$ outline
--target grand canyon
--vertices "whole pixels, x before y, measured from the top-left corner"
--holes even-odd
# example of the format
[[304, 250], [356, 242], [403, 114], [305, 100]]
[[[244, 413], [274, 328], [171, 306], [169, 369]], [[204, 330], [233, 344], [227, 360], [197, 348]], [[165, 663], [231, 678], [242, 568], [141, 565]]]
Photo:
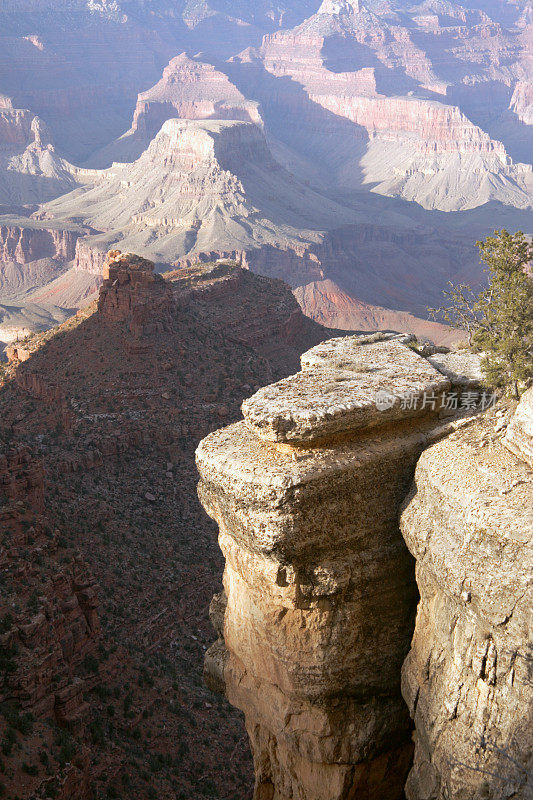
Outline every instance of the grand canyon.
[[0, 64], [0, 277], [3, 339], [59, 321], [62, 309], [74, 310], [96, 295], [106, 251], [118, 246], [154, 261], [158, 271], [229, 257], [254, 272], [288, 281], [307, 316], [347, 330], [372, 330], [381, 319], [390, 330], [413, 331], [447, 342], [447, 332], [427, 325], [427, 305], [436, 305], [448, 280], [482, 284], [483, 278], [473, 244], [496, 227], [531, 230], [532, 165], [531, 8], [526, 2], [459, 3], [327, 0], [277, 3], [179, 2], [41, 2], [25, 0], [0, 8], [2, 56]]
[[11, 800], [530, 800], [533, 790], [532, 709], [533, 369], [522, 370], [511, 394], [493, 382], [461, 324], [432, 314], [449, 282], [483, 292], [488, 280], [474, 243], [501, 228], [533, 235], [533, 6], [525, 0], [207, 0], [0, 0], [0, 798]]

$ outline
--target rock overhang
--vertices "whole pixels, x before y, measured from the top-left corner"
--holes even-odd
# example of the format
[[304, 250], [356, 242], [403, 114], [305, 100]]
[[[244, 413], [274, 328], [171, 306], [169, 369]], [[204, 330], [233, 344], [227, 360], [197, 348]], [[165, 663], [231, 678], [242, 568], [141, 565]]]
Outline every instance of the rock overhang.
[[[426, 444], [428, 434], [434, 429], [437, 410], [403, 409], [399, 396], [409, 392], [419, 398], [425, 393], [437, 396], [448, 388], [449, 380], [401, 342], [389, 341], [361, 345], [357, 337], [344, 337], [316, 346], [302, 357], [302, 372], [256, 393], [245, 405], [245, 420], [209, 434], [198, 446], [196, 460], [201, 479], [199, 494], [203, 505], [231, 536], [253, 551], [278, 561], [319, 558], [324, 549], [342, 547], [343, 542], [356, 550], [369, 530], [381, 529], [384, 546], [391, 530], [397, 528], [396, 508], [409, 488], [397, 480], [397, 466], [402, 460], [414, 469], [417, 457]], [[269, 389], [282, 400], [274, 408], [267, 433], [279, 432], [278, 420], [290, 419], [301, 438], [280, 437], [274, 441], [264, 436], [264, 429], [248, 416], [248, 404], [258, 403], [262, 412], [269, 413]], [[395, 396], [395, 408], [380, 411], [375, 404], [378, 390]], [[364, 368], [375, 370], [375, 381], [368, 381]], [[376, 486], [382, 498], [378, 510], [375, 506]], [[324, 386], [332, 386], [331, 396], [325, 401]], [[332, 514], [336, 521], [330, 533]]]
[[335, 435], [352, 433], [421, 415], [435, 409], [439, 396], [450, 387], [450, 380], [427, 361], [401, 342], [392, 340], [361, 344], [357, 337], [342, 337], [322, 343], [302, 356], [302, 371], [290, 377], [262, 389], [242, 404], [244, 422], [260, 439], [294, 445], [320, 443]]

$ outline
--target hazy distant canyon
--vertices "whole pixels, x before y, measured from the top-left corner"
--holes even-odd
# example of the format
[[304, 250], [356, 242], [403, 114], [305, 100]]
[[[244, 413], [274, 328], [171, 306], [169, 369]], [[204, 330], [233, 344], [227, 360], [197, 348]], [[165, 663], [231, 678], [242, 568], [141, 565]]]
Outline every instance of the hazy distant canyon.
[[147, 256], [162, 268], [227, 257], [257, 272], [288, 281], [306, 313], [323, 323], [349, 329], [392, 328], [441, 338], [447, 335], [427, 321], [426, 305], [437, 303], [447, 280], [483, 280], [473, 242], [498, 226], [532, 232], [533, 8], [526, 1], [472, 0], [466, 4], [436, 0], [409, 4], [396, 0], [289, 0], [256, 2], [141, 0], [69, 0], [3, 2], [0, 15], [0, 339], [14, 338], [19, 323], [40, 328], [83, 304], [98, 287], [105, 251], [115, 246]]

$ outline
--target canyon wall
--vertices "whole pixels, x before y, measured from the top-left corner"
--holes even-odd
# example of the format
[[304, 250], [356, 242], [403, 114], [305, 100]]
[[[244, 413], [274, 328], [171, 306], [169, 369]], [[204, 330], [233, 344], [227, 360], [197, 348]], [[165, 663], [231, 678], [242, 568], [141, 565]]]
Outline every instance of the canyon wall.
[[76, 251], [76, 243], [82, 232], [71, 228], [44, 227], [39, 224], [29, 225], [11, 218], [4, 218], [0, 223], [0, 261], [24, 264], [37, 260], [46, 258], [59, 259], [66, 262], [74, 259]]
[[86, 272], [92, 275], [101, 277], [106, 259], [106, 250], [95, 247], [83, 238], [76, 241], [76, 246], [74, 260], [74, 270], [79, 271]]
[[197, 449], [201, 502], [220, 527], [219, 543], [226, 558], [223, 594], [216, 597], [211, 608], [220, 639], [206, 655], [207, 684], [224, 692], [232, 704], [244, 711], [256, 767], [256, 800], [326, 800], [370, 797], [388, 800], [401, 797], [411, 754], [408, 716], [399, 691], [400, 668], [410, 642], [416, 599], [413, 566], [398, 529], [398, 509], [410, 483], [418, 457], [436, 421], [431, 409], [413, 411], [400, 401], [400, 393], [436, 396], [450, 385], [446, 378], [398, 340], [360, 343], [355, 337], [320, 344], [302, 356], [302, 372], [259, 391], [243, 405], [244, 421], [208, 436]]
[[223, 73], [216, 70], [212, 65], [192, 60], [183, 53], [171, 60], [163, 72], [162, 78], [153, 88], [139, 94], [133, 120], [132, 131], [139, 131], [149, 140], [155, 136], [167, 119], [175, 117], [186, 119], [207, 119], [212, 118], [223, 119], [244, 120], [261, 124], [261, 119], [257, 104], [245, 98]]
[[512, 453], [507, 450], [495, 430], [495, 418], [489, 414], [425, 451], [418, 463], [414, 488], [401, 518], [402, 533], [416, 561], [416, 576], [421, 597], [412, 647], [403, 667], [403, 692], [416, 726], [414, 764], [405, 787], [408, 800], [442, 800], [450, 797], [471, 800], [532, 797], [533, 767], [531, 748], [531, 724], [533, 716], [533, 696], [531, 676], [533, 495], [533, 473], [530, 467], [533, 450], [531, 389], [523, 401], [504, 443], [511, 444]]

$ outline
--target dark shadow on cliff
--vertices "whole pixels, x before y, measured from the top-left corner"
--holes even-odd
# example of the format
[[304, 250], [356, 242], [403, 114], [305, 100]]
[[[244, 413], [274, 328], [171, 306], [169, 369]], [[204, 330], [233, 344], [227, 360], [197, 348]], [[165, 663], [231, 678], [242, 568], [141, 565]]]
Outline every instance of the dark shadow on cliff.
[[[199, 440], [213, 430], [240, 418], [240, 404], [256, 385], [265, 385], [297, 369], [299, 354], [327, 336], [323, 328], [304, 318], [288, 288], [238, 269], [219, 266], [207, 279], [195, 268], [183, 278], [183, 293], [171, 277], [167, 284], [177, 291], [175, 311], [162, 315], [159, 303], [151, 310], [148, 293], [128, 318], [114, 320], [112, 302], [105, 316], [91, 308], [66, 323], [54, 334], [43, 335], [41, 347], [17, 367], [17, 377], [0, 388], [0, 429], [12, 441], [24, 442], [44, 464], [46, 476], [46, 511], [52, 526], [59, 528], [67, 545], [83, 554], [98, 582], [103, 639], [85, 688], [84, 724], [72, 733], [77, 752], [87, 751], [95, 784], [111, 796], [127, 787], [128, 796], [148, 800], [155, 784], [160, 800], [192, 797], [205, 789], [210, 796], [250, 798], [254, 777], [241, 715], [205, 688], [202, 677], [203, 653], [214, 637], [207, 612], [213, 593], [220, 589], [223, 566], [215, 528], [197, 501], [194, 452]], [[7, 763], [21, 769], [20, 752], [14, 752]], [[141, 336], [132, 334], [131, 321], [145, 326]], [[198, 296], [187, 295], [198, 279]], [[217, 284], [226, 270], [230, 283]]]

